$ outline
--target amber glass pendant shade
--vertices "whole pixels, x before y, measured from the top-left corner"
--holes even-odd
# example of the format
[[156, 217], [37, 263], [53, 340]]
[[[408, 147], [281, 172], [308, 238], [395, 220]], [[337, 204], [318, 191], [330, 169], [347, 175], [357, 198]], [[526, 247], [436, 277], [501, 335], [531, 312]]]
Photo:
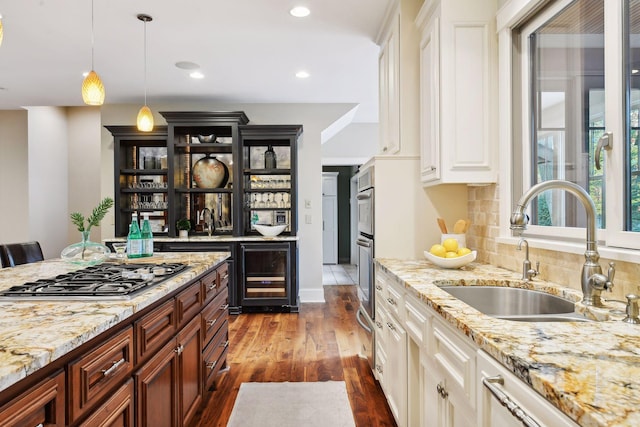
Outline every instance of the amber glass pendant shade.
[[148, 132], [153, 130], [154, 125], [154, 121], [152, 113], [150, 109], [146, 104], [139, 111], [137, 117], [137, 129], [140, 131]]
[[0, 46], [2, 45], [3, 37], [3, 27], [1, 17], [0, 15]]
[[82, 95], [84, 103], [88, 105], [93, 105], [98, 106], [104, 104], [105, 94], [105, 90], [103, 85], [99, 77], [96, 72], [92, 70], [86, 77], [83, 82], [82, 87]]

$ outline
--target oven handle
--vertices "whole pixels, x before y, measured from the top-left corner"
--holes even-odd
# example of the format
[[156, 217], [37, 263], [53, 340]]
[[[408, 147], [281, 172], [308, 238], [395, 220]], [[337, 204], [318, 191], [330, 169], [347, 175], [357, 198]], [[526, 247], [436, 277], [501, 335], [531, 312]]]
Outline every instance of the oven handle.
[[363, 192], [358, 194], [357, 194], [356, 198], [358, 199], [356, 200], [366, 200], [371, 198], [371, 193], [369, 192]]
[[372, 242], [368, 240], [363, 240], [359, 238], [358, 238], [356, 242], [357, 245], [360, 246], [368, 248], [371, 248], [372, 246]]
[[361, 319], [364, 314], [363, 310], [362, 312], [362, 307], [359, 307], [356, 314], [356, 319], [358, 323], [367, 333], [371, 334], [372, 330], [369, 326], [364, 323], [367, 323]]

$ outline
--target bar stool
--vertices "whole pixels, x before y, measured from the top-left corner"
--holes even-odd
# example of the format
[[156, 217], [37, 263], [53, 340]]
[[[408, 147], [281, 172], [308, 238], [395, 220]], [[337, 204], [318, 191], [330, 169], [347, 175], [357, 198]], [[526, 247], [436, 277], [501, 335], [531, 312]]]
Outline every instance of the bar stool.
[[44, 260], [43, 252], [38, 241], [31, 241], [29, 242], [8, 244], [0, 245], [0, 263], [2, 267], [14, 267], [17, 265], [31, 263]]

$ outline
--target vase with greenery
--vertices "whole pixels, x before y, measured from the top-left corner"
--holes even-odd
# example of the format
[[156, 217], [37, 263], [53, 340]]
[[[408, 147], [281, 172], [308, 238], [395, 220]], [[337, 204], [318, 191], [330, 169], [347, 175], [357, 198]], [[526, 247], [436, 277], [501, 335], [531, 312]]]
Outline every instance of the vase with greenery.
[[106, 197], [94, 208], [92, 212], [87, 218], [79, 212], [75, 212], [70, 215], [72, 223], [76, 226], [82, 237], [81, 242], [75, 243], [66, 247], [61, 253], [61, 257], [67, 261], [72, 263], [86, 266], [98, 264], [106, 259], [110, 252], [109, 248], [99, 243], [93, 242], [89, 239], [90, 231], [93, 226], [99, 226], [101, 221], [114, 203], [111, 198]]

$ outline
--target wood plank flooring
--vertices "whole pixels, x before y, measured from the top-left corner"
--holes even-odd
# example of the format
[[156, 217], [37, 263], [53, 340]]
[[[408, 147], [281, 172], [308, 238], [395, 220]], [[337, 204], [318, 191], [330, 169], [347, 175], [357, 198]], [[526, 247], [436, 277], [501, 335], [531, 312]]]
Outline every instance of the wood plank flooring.
[[241, 382], [324, 381], [346, 381], [347, 391], [357, 427], [392, 427], [396, 425], [379, 385], [374, 379], [366, 360], [358, 356], [360, 346], [355, 316], [358, 305], [356, 286], [346, 286], [324, 286], [326, 304], [302, 304], [298, 314], [284, 313], [254, 313], [231, 316], [229, 325], [230, 343], [228, 362], [229, 369], [218, 378], [216, 391], [211, 394], [205, 407], [199, 415], [197, 425], [202, 427], [225, 426], [231, 413]]

